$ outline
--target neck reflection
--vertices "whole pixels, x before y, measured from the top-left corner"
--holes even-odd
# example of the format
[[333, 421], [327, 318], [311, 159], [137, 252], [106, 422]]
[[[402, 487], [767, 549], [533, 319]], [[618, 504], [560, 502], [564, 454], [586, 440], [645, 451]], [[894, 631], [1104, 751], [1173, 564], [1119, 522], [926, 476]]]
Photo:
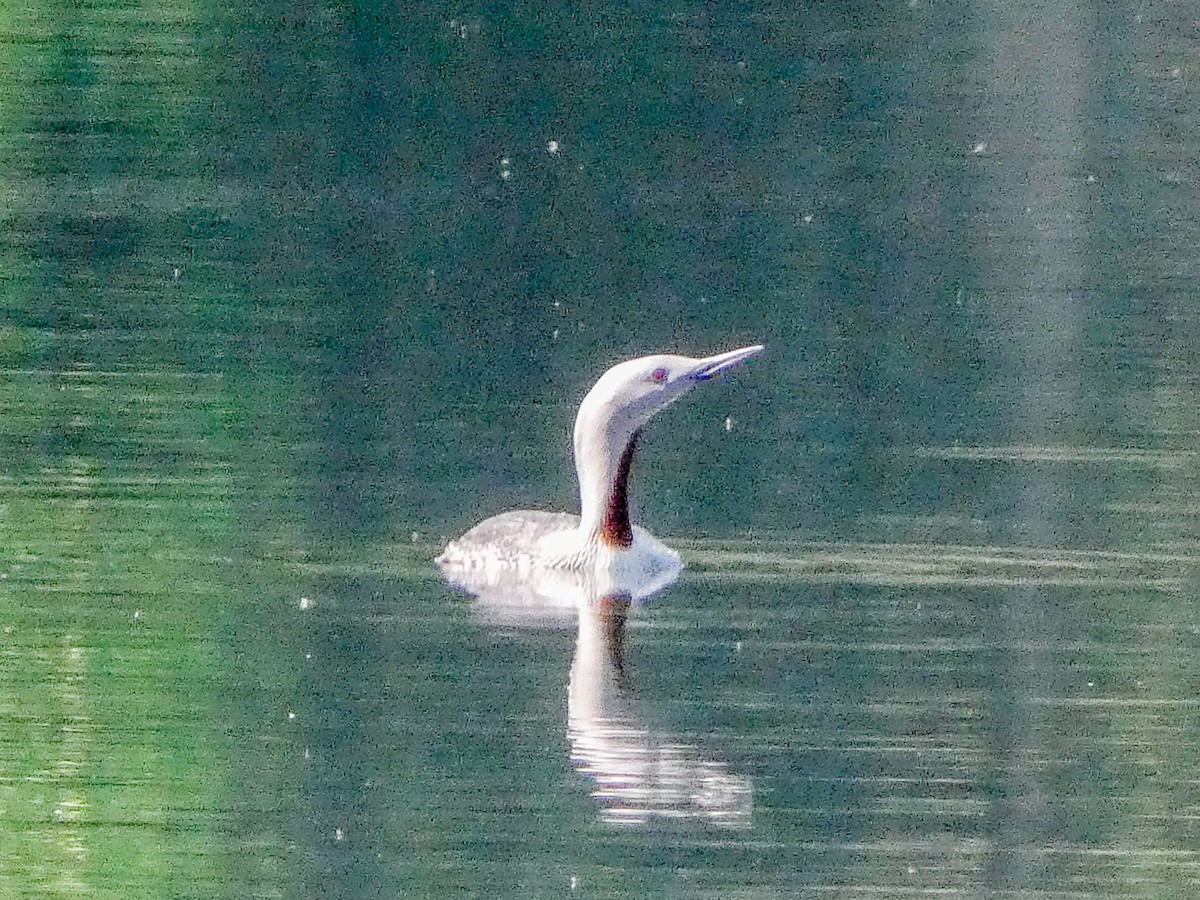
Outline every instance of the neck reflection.
[[651, 571], [630, 576], [614, 572], [532, 568], [485, 571], [454, 584], [476, 598], [472, 608], [482, 620], [504, 628], [577, 628], [577, 639], [569, 676], [567, 734], [573, 768], [589, 781], [603, 821], [628, 825], [643, 825], [658, 821], [689, 821], [735, 827], [750, 825], [753, 802], [751, 779], [730, 772], [726, 764], [709, 756], [706, 751], [647, 721], [629, 686], [635, 675], [625, 653], [630, 610], [673, 581], [677, 570], [664, 574]]
[[640, 714], [630, 694], [624, 647], [630, 600], [628, 594], [612, 593], [598, 598], [580, 608], [578, 637], [569, 683], [567, 731], [573, 766], [593, 784], [591, 794], [599, 804], [601, 819], [612, 823], [640, 825], [656, 820], [700, 820], [727, 826], [748, 826], [753, 805], [750, 779], [730, 773], [724, 763], [707, 758], [699, 748], [682, 742], [669, 732], [649, 727]]

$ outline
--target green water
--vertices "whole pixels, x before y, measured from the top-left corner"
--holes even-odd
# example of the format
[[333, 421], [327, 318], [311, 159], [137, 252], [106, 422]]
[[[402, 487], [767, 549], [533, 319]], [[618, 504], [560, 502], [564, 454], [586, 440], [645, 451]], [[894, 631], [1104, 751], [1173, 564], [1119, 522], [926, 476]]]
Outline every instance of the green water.
[[[62, 897], [1194, 897], [1200, 877], [1198, 374], [1197, 33], [1181, 5], [913, 4], [790, 7], [269, 4], [219, 11], [200, 6], [64, 3], [0, 9], [0, 897]], [[633, 484], [636, 518], [685, 555], [685, 577], [630, 620], [623, 645], [627, 720], [678, 755], [751, 787], [752, 810], [734, 824], [664, 816], [613, 825], [567, 734], [575, 633], [492, 623], [441, 583], [430, 561], [447, 538], [507, 507], [573, 507], [568, 437], [576, 403], [612, 361], [664, 349], [704, 354], [760, 341], [767, 355], [665, 412], [645, 434]]]

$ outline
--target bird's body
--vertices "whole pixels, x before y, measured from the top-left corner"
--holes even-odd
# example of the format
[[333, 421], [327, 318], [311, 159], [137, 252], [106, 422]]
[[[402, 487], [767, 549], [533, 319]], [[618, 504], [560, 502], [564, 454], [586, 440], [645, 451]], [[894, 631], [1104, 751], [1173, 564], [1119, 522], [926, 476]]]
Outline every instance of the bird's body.
[[579, 572], [584, 571], [603, 572], [623, 583], [658, 582], [663, 579], [672, 580], [682, 567], [679, 555], [640, 526], [631, 526], [631, 543], [627, 546], [614, 546], [591, 538], [580, 529], [581, 518], [577, 515], [536, 510], [516, 510], [501, 513], [484, 520], [447, 546], [436, 562], [449, 573], [473, 573], [491, 580], [503, 574], [528, 575], [543, 571]]
[[628, 477], [640, 430], [652, 416], [695, 386], [760, 353], [761, 345], [699, 359], [670, 355], [643, 357], [618, 364], [604, 374], [581, 403], [574, 430], [574, 453], [580, 493], [580, 515], [539, 511], [512, 511], [487, 518], [446, 547], [437, 562], [453, 581], [488, 579], [503, 573], [541, 573], [559, 571], [595, 573], [622, 582], [666, 583], [673, 579], [682, 566], [678, 555], [643, 528], [631, 524], [628, 505]]

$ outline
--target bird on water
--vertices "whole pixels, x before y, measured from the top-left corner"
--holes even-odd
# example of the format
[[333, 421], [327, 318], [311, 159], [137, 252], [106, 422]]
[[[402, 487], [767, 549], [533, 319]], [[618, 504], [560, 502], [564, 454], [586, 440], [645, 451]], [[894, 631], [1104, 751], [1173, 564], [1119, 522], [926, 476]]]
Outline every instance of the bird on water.
[[580, 515], [528, 510], [506, 512], [488, 518], [449, 544], [436, 561], [450, 580], [507, 572], [535, 574], [549, 570], [597, 574], [635, 580], [673, 578], [681, 568], [680, 556], [642, 528], [629, 521], [628, 478], [640, 431], [652, 417], [704, 381], [709, 381], [762, 352], [760, 344], [701, 358], [662, 354], [624, 361], [607, 370], [582, 401], [574, 426], [574, 456], [580, 494]]

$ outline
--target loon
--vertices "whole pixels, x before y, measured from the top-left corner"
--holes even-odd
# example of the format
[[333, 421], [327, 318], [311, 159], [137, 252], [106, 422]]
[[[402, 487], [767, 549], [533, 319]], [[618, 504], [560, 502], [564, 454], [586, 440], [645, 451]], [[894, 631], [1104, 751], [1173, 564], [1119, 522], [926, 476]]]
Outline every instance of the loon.
[[619, 363], [605, 372], [582, 401], [574, 426], [574, 455], [580, 495], [580, 515], [524, 510], [501, 513], [484, 520], [448, 545], [436, 561], [449, 580], [467, 588], [502, 578], [538, 576], [552, 571], [584, 572], [646, 587], [634, 595], [649, 594], [675, 579], [682, 567], [679, 555], [644, 529], [630, 522], [628, 503], [628, 478], [640, 431], [653, 416], [698, 385], [761, 353], [760, 344], [701, 358], [664, 354], [643, 357]]

